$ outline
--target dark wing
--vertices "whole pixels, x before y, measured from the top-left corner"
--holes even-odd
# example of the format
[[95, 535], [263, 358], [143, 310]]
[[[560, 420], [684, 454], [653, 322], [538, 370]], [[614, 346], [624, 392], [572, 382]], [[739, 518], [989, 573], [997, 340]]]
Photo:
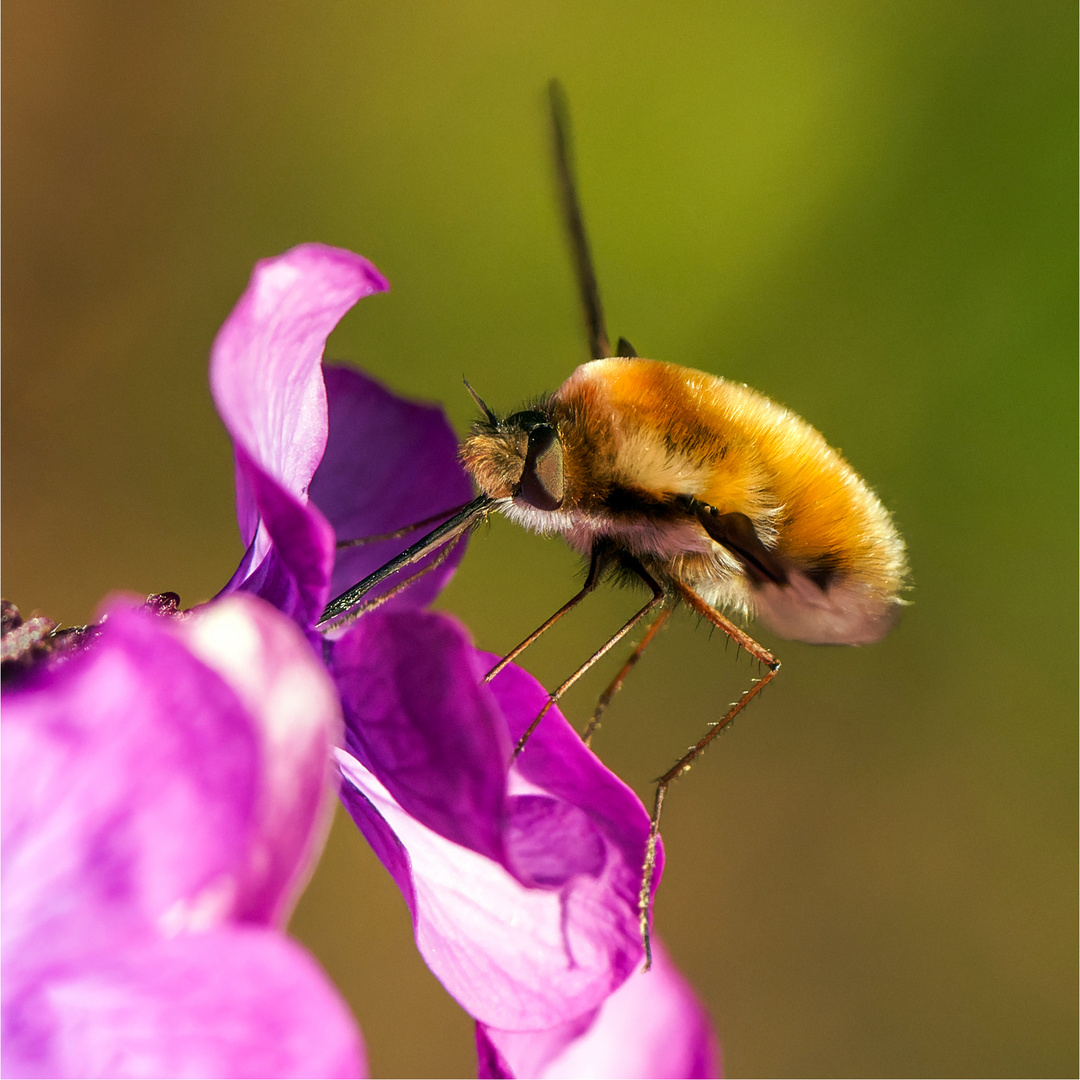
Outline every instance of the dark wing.
[[695, 500], [687, 507], [701, 524], [710, 537], [737, 557], [752, 581], [759, 585], [767, 581], [779, 585], [785, 585], [788, 581], [787, 569], [775, 553], [769, 550], [760, 539], [750, 518], [741, 512], [720, 513], [716, 508]]

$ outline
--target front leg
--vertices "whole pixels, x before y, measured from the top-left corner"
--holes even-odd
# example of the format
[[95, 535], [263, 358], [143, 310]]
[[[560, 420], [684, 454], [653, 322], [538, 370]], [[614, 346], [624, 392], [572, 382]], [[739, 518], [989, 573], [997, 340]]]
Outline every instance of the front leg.
[[662, 587], [636, 559], [623, 556], [620, 562], [649, 586], [653, 593], [653, 597], [605, 642], [573, 673], [550, 695], [548, 701], [520, 739], [514, 751], [514, 757], [521, 753], [530, 737], [543, 718], [569, 688], [638, 624], [667, 599]]

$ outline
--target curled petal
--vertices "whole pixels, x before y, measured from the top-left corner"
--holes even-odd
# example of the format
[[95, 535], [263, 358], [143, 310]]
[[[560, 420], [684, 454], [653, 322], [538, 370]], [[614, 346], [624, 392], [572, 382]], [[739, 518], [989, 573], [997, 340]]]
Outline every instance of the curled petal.
[[[333, 561], [333, 532], [321, 514], [307, 503], [308, 488], [323, 456], [327, 439], [327, 407], [321, 365], [326, 338], [345, 312], [361, 297], [388, 287], [371, 263], [347, 251], [308, 243], [257, 265], [245, 293], [219, 332], [211, 352], [210, 383], [216, 406], [235, 444], [238, 515], [242, 538], [249, 549], [241, 569], [226, 591], [239, 588], [255, 574], [262, 577], [247, 584], [302, 622], [313, 622], [326, 598]], [[271, 550], [276, 549], [275, 566], [262, 567]]]
[[[243, 448], [252, 466], [268, 474], [295, 497], [303, 497], [324, 453], [327, 436], [327, 410], [321, 363], [327, 337], [341, 318], [361, 297], [389, 287], [370, 262], [349, 252], [317, 244], [306, 244], [257, 264], [247, 289], [224, 324], [213, 345], [210, 373], [211, 388], [218, 411], [235, 443]], [[258, 518], [250, 504], [240, 526], [245, 544], [252, 540]]]
[[592, 1078], [708, 1078], [721, 1076], [719, 1046], [707, 1013], [660, 943], [654, 937], [652, 970], [636, 972], [608, 998], [586, 1024], [566, 1025], [544, 1032], [511, 1032], [494, 1030], [478, 1024], [477, 1041], [481, 1077]]
[[[472, 485], [457, 458], [457, 437], [439, 407], [406, 401], [355, 369], [327, 365], [324, 369], [329, 412], [329, 436], [324, 457], [310, 487], [310, 499], [332, 523], [339, 542], [390, 533], [472, 500]], [[338, 550], [330, 592], [336, 596], [368, 575], [436, 525], [437, 521], [406, 536]], [[465, 550], [460, 542], [448, 559], [388, 603], [406, 602], [415, 606], [427, 605], [447, 582]], [[402, 573], [402, 577], [426, 567], [435, 556], [429, 556]]]

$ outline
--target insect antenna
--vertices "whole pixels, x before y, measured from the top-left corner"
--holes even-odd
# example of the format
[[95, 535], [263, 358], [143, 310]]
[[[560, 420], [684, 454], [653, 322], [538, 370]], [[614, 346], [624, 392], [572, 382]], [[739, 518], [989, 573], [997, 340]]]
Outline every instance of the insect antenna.
[[606, 358], [612, 354], [579, 199], [573, 169], [569, 107], [564, 88], [556, 78], [549, 82], [549, 101], [551, 115], [555, 169], [564, 217], [578, 279], [589, 341], [590, 359]]

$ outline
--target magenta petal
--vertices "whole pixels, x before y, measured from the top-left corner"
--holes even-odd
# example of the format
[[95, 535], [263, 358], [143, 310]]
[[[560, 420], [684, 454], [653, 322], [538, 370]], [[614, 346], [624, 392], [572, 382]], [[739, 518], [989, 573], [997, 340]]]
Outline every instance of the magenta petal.
[[[370, 262], [349, 252], [317, 244], [306, 244], [257, 264], [247, 289], [217, 335], [212, 351], [210, 375], [212, 393], [220, 414], [235, 443], [244, 450], [254, 466], [275, 479], [280, 486], [298, 498], [303, 497], [324, 453], [327, 436], [327, 415], [321, 363], [327, 337], [344, 314], [362, 297], [389, 287]], [[258, 519], [249, 503], [240, 525], [245, 545], [253, 540]]]
[[[401, 892], [409, 909], [415, 926], [417, 917], [417, 904], [413, 885], [411, 860], [404, 845], [387, 822], [359, 788], [349, 781], [340, 785], [341, 801], [377, 857], [389, 873]], [[337, 756], [351, 768], [355, 765], [362, 769], [358, 762], [344, 751]]]
[[2, 806], [3, 938], [2, 1025], [5, 1075], [187, 1075], [352, 1074], [362, 1066], [356, 1028], [329, 981], [272, 923], [283, 918], [321, 840], [329, 797], [327, 754], [340, 722], [333, 688], [303, 634], [285, 617], [254, 598], [236, 596], [178, 620], [114, 606], [90, 648], [34, 673], [27, 682], [4, 692]]
[[97, 964], [50, 971], [48, 979], [23, 989], [15, 1006], [5, 1010], [3, 1065], [4, 1076], [192, 1077], [353, 1077], [367, 1074], [363, 1046], [352, 1016], [321, 970], [299, 946], [277, 933], [256, 927], [238, 927], [169, 939], [133, 941], [129, 949], [97, 957]]
[[[524, 779], [570, 805], [578, 807], [633, 872], [624, 886], [633, 891], [636, 921], [637, 894], [650, 824], [648, 814], [637, 796], [627, 785], [604, 766], [557, 710], [552, 710], [533, 733], [524, 752], [516, 760], [515, 771]], [[548, 701], [547, 692], [526, 670], [509, 664], [489, 685], [507, 720], [510, 739], [516, 742]], [[664, 861], [663, 841], [657, 845], [653, 890], [654, 895], [662, 876]], [[499, 659], [493, 654], [481, 653], [481, 667], [488, 669]]]
[[195, 656], [223, 677], [240, 698], [258, 733], [260, 749], [258, 794], [244, 868], [238, 872], [232, 917], [283, 926], [321, 851], [331, 819], [338, 775], [330, 754], [342, 736], [340, 707], [334, 686], [300, 630], [265, 603], [246, 596], [234, 596], [198, 610], [175, 628], [178, 634]]
[[318, 619], [329, 596], [329, 581], [335, 559], [335, 541], [332, 527], [315, 507], [293, 496], [268, 475], [253, 465], [243, 449], [237, 446], [238, 492], [241, 472], [247, 477], [247, 488], [257, 503], [261, 517], [260, 526], [233, 578], [222, 591], [223, 595], [239, 590], [257, 595], [303, 626], [313, 626]]
[[347, 730], [346, 745], [376, 775], [404, 810], [441, 836], [501, 861], [506, 779], [511, 752], [504, 725], [486, 687], [466, 633], [448, 617], [413, 609], [389, 610], [381, 607], [361, 620], [334, 644], [330, 667], [340, 692]]
[[542, 1077], [545, 1066], [559, 1057], [573, 1041], [589, 1030], [598, 1014], [598, 1008], [554, 1027], [540, 1031], [516, 1032], [499, 1031], [477, 1022], [475, 1032], [478, 1060], [478, 1077], [482, 1080], [513, 1080], [517, 1077]]
[[[490, 744], [469, 751], [469, 726], [492, 715], [488, 688], [479, 683], [487, 659], [471, 651], [451, 620], [433, 613], [375, 612], [361, 620], [348, 637], [348, 665], [334, 663], [334, 674], [345, 699], [347, 743], [363, 760], [339, 751], [345, 802], [410, 901], [418, 947], [430, 968], [469, 1013], [496, 1028], [521, 1031], [580, 1025], [643, 960], [636, 905], [650, 820], [637, 797], [606, 770], [555, 709], [538, 728], [536, 762], [525, 767], [535, 748], [532, 741], [506, 778], [510, 799], [484, 812], [475, 796], [459, 800], [458, 790], [468, 790], [476, 756], [487, 757], [502, 776], [507, 758], [490, 757]], [[506, 715], [496, 709], [504, 751], [537, 713], [543, 690], [525, 673], [509, 667], [491, 686]], [[498, 830], [505, 855], [500, 859], [446, 839], [455, 810], [477, 830], [481, 813], [493, 815], [484, 829]], [[411, 784], [423, 775], [442, 805], [426, 802]], [[388, 790], [392, 784], [406, 790], [418, 812], [409, 812]], [[556, 777], [547, 789], [536, 779]], [[560, 761], [568, 774], [556, 778]]]
[[345, 781], [361, 793], [395, 835], [408, 856], [412, 877], [414, 929], [420, 953], [435, 975], [470, 1015], [502, 1028], [550, 1027], [595, 1008], [628, 974], [620, 954], [631, 951], [631, 942], [611, 940], [610, 892], [602, 882], [584, 876], [562, 891], [525, 888], [496, 861], [453, 843], [424, 827], [400, 808], [381, 785], [360, 763], [341, 750], [337, 756]]
[[[457, 458], [457, 438], [440, 408], [400, 399], [371, 378], [351, 368], [326, 366], [324, 370], [329, 411], [329, 436], [323, 460], [310, 486], [310, 499], [330, 520], [340, 541], [392, 532], [472, 500], [472, 485]], [[404, 537], [339, 550], [330, 593], [338, 596], [436, 525], [437, 521]], [[389, 603], [423, 606], [430, 602], [449, 579], [465, 548], [461, 543], [452, 556]], [[412, 574], [431, 561], [431, 556], [409, 569]]]
[[584, 811], [566, 802], [546, 796], [531, 794], [510, 798], [505, 835], [507, 868], [525, 885], [544, 888], [559, 888], [576, 874], [584, 873], [596, 877], [602, 870], [607, 857], [603, 838]]
[[503, 1057], [499, 1049], [491, 1040], [488, 1035], [488, 1029], [478, 1021], [475, 1026], [475, 1039], [477, 1054], [477, 1072], [478, 1080], [508, 1080], [513, 1077], [513, 1072], [510, 1066]]
[[310, 243], [257, 264], [247, 289], [219, 332], [212, 349], [210, 380], [215, 403], [235, 446], [238, 514], [242, 539], [249, 548], [242, 566], [225, 591], [242, 587], [257, 592], [306, 625], [314, 623], [328, 595], [334, 548], [333, 532], [319, 511], [307, 504], [307, 491], [327, 443], [327, 404], [321, 362], [327, 336], [347, 310], [361, 297], [388, 287], [371, 263], [349, 252]]
[[232, 688], [194, 658], [157, 617], [115, 610], [94, 648], [44, 673], [36, 685], [4, 696], [3, 775], [2, 796], [5, 962], [43, 964], [51, 955], [69, 958], [116, 924], [153, 926], [180, 906], [228, 905], [234, 872], [245, 860], [258, 784], [259, 745], [243, 707]]
[[491, 1070], [487, 1075], [547, 1078], [708, 1078], [720, 1076], [719, 1045], [706, 1012], [657, 939], [653, 939], [653, 969], [634, 973], [601, 1007], [592, 1022], [580, 1033], [569, 1027], [548, 1032], [512, 1032], [478, 1029], [477, 1038], [482, 1066]]

